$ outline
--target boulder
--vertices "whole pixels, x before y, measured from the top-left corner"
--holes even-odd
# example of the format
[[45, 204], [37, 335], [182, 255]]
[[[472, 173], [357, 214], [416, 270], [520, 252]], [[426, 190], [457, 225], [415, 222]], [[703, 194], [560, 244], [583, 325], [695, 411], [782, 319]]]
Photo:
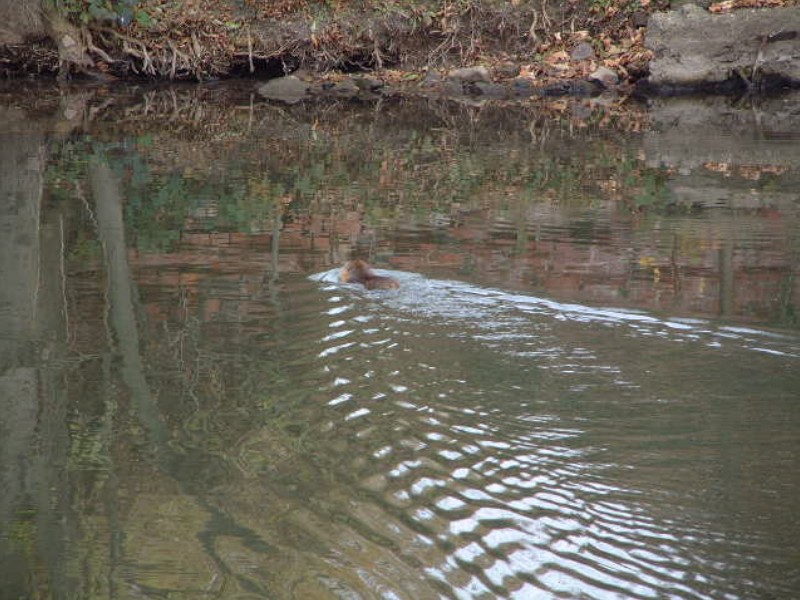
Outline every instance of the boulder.
[[294, 104], [306, 98], [310, 88], [310, 84], [293, 75], [272, 79], [261, 85], [258, 89], [259, 94], [268, 99], [280, 101], [289, 104]]
[[770, 87], [770, 83], [800, 85], [800, 8], [786, 8], [741, 10], [725, 14], [711, 14], [690, 3], [677, 11], [651, 15], [645, 45], [655, 53], [650, 65], [649, 84], [655, 92], [662, 90], [672, 92], [683, 89], [690, 91], [707, 89], [733, 82], [747, 87], [762, 86]]
[[597, 82], [601, 84], [606, 88], [611, 88], [619, 83], [619, 77], [617, 73], [608, 67], [602, 66], [589, 75], [588, 79], [591, 81]]
[[491, 75], [488, 69], [483, 66], [476, 66], [472, 67], [468, 67], [451, 70], [448, 74], [448, 78], [453, 81], [468, 82], [477, 82], [481, 81], [486, 82], [491, 82]]
[[572, 50], [570, 54], [571, 59], [575, 61], [592, 60], [596, 58], [594, 49], [590, 43], [584, 41], [577, 44]]

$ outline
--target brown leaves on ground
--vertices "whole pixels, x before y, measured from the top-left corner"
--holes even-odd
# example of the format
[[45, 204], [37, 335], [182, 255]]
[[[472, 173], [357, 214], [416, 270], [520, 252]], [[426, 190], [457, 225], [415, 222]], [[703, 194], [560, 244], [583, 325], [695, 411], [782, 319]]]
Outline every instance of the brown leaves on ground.
[[[541, 60], [524, 68], [522, 75], [527, 75], [535, 79], [562, 79], [585, 78], [603, 65], [619, 74], [622, 81], [629, 77], [637, 78], [645, 72], [652, 57], [652, 52], [644, 47], [644, 29], [625, 25], [613, 31], [602, 30], [593, 37], [586, 31], [579, 31], [573, 34], [553, 36], [550, 41], [544, 42], [538, 48], [542, 56]], [[572, 52], [580, 43], [589, 43], [594, 49], [594, 55], [583, 59], [573, 57]]]
[[[504, 14], [502, 23], [510, 26], [525, 15], [535, 14], [534, 24], [508, 43], [495, 44], [473, 23], [475, 15], [490, 14], [497, 7], [488, 0], [464, 0], [456, 3], [433, 0], [393, 0], [386, 5], [358, 0], [155, 0], [140, 0], [135, 11], [141, 17], [125, 28], [103, 28], [94, 36], [95, 50], [115, 46], [140, 74], [174, 78], [201, 78], [227, 74], [237, 61], [289, 56], [301, 42], [291, 24], [302, 22], [311, 30], [302, 53], [303, 58], [328, 57], [327, 65], [352, 59], [354, 64], [375, 55], [379, 60], [389, 52], [381, 43], [389, 44], [395, 56], [413, 57], [400, 67], [410, 68], [425, 62], [425, 50], [416, 50], [420, 37], [443, 36], [446, 41], [435, 48], [440, 53], [426, 57], [429, 64], [477, 60], [490, 67], [511, 62], [521, 66], [521, 75], [542, 82], [586, 77], [602, 65], [618, 73], [622, 81], [631, 81], [646, 75], [652, 53], [643, 46], [648, 13], [669, 8], [669, 0], [561, 0], [558, 10], [544, 3], [532, 13], [529, 3], [512, 1], [505, 9], [519, 12]], [[346, 11], [363, 16], [365, 22], [391, 12], [393, 19], [409, 19], [417, 33], [401, 39], [369, 39], [369, 31], [343, 28], [325, 18]], [[742, 8], [796, 5], [799, 0], [728, 0], [712, 5], [710, 12], [722, 12]], [[583, 42], [594, 49], [593, 55], [584, 58], [572, 56], [575, 48]], [[267, 23], [272, 28], [261, 40], [255, 30]], [[108, 54], [94, 53], [101, 71]]]
[[744, 179], [752, 181], [759, 181], [764, 175], [780, 175], [787, 171], [787, 167], [783, 165], [749, 165], [751, 164], [736, 165], [725, 162], [707, 162], [702, 165], [706, 170], [721, 174], [725, 177], [736, 175]]

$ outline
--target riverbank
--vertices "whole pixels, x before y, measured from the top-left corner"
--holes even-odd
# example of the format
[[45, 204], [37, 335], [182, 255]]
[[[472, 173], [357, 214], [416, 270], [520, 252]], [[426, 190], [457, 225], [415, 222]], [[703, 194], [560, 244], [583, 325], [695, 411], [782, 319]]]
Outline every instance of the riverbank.
[[[525, 98], [531, 96], [592, 96], [610, 89], [625, 96], [650, 75], [654, 52], [646, 46], [650, 16], [671, 7], [669, 0], [616, 0], [566, 1], [551, 7], [544, 1], [465, 0], [456, 4], [431, 1], [396, 0], [386, 3], [346, 0], [323, 3], [295, 0], [264, 3], [253, 0], [122, 0], [112, 4], [65, 1], [59, 14], [47, 11], [40, 24], [15, 22], [16, 13], [0, 39], [0, 71], [6, 78], [29, 75], [78, 79], [204, 81], [228, 78], [272, 79], [292, 74], [300, 81], [288, 80], [293, 96], [302, 88], [349, 97], [379, 89], [407, 90], [495, 98]], [[728, 0], [708, 6], [708, 13], [721, 13], [744, 7], [795, 6], [796, 0]]]
[[[602, 65], [616, 70], [622, 79], [642, 77], [650, 56], [641, 43], [649, 12], [667, 7], [666, 0], [598, 0], [590, 2], [564, 2], [554, 8], [545, 2], [501, 2], [493, 0], [472, 0], [456, 3], [399, 1], [384, 3], [348, 1], [321, 4], [298, 0], [276, 2], [189, 0], [182, 1], [146, 0], [134, 4], [118, 3], [117, 10], [93, 15], [76, 10], [66, 12], [66, 21], [74, 25], [71, 42], [62, 43], [65, 27], [49, 32], [58, 44], [43, 39], [7, 45], [1, 62], [6, 75], [25, 73], [45, 74], [64, 73], [120, 78], [143, 77], [176, 80], [205, 80], [218, 77], [241, 76], [276, 77], [302, 67], [314, 72], [402, 70], [414, 74], [425, 68], [448, 68], [479, 64], [505, 72], [516, 69], [531, 79], [561, 79], [585, 76]], [[79, 46], [83, 51], [79, 57], [75, 51]], [[65, 58], [65, 46], [72, 50]]]

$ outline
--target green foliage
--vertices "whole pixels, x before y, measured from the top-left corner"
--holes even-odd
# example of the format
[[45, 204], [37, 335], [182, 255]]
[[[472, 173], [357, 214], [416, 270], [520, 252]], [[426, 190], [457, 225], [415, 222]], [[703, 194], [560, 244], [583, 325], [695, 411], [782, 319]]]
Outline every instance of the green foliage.
[[143, 10], [137, 7], [139, 0], [49, 0], [58, 10], [62, 14], [70, 20], [84, 24], [92, 22], [118, 22], [122, 24], [128, 24], [134, 19], [145, 28], [151, 24], [150, 16]]
[[142, 10], [136, 10], [134, 13], [136, 21], [139, 25], [146, 28], [152, 26], [152, 20], [149, 14]]
[[647, 208], [665, 208], [672, 200], [672, 195], [667, 185], [667, 176], [662, 172], [650, 169], [642, 172], [638, 177], [638, 191], [634, 193], [632, 199], [634, 204], [638, 209]]
[[625, 198], [630, 209], [639, 212], [646, 210], [653, 212], [662, 212], [674, 207], [675, 203], [674, 195], [668, 186], [669, 176], [664, 169], [643, 166], [639, 161], [628, 157], [624, 157], [611, 167], [615, 170], [622, 185], [622, 189], [626, 191]]

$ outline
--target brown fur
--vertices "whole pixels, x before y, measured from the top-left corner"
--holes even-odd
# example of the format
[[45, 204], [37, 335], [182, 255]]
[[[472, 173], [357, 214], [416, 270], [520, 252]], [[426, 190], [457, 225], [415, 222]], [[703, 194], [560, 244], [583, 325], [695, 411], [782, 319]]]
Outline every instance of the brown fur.
[[399, 282], [394, 278], [376, 275], [372, 270], [369, 264], [362, 260], [357, 259], [347, 263], [343, 268], [340, 277], [340, 281], [344, 283], [358, 283], [362, 284], [368, 289], [394, 289], [399, 288]]

